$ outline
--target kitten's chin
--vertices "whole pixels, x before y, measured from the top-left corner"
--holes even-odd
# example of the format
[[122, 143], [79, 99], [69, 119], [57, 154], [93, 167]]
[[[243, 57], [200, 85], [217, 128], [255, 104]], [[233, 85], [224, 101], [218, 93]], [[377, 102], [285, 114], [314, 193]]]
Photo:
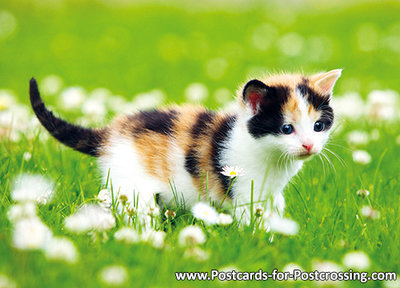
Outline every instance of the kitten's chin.
[[308, 160], [312, 158], [312, 156], [313, 156], [317, 153], [303, 153], [301, 154], [297, 154], [295, 157], [299, 160]]

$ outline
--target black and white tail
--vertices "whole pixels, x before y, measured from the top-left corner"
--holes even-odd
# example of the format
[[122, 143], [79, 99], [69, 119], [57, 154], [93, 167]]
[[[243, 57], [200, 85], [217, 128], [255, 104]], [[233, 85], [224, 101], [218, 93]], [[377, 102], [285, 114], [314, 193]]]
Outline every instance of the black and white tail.
[[80, 152], [94, 156], [99, 156], [99, 149], [104, 139], [107, 128], [98, 129], [86, 128], [69, 123], [57, 117], [50, 111], [46, 108], [40, 96], [36, 80], [33, 77], [30, 81], [30, 99], [32, 107], [37, 117], [41, 123], [50, 133], [54, 137], [62, 143]]

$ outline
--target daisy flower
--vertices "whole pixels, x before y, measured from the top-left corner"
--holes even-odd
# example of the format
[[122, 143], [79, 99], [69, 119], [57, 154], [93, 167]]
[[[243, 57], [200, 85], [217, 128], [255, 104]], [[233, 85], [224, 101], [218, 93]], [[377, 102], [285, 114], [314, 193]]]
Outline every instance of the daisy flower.
[[23, 219], [16, 222], [13, 233], [13, 243], [14, 247], [18, 249], [25, 250], [39, 249], [43, 248], [48, 241], [52, 238], [52, 234], [49, 228], [44, 224], [41, 221], [38, 217], [34, 217], [27, 219]]
[[269, 231], [285, 235], [293, 235], [297, 234], [298, 230], [299, 230], [298, 223], [293, 220], [287, 218], [283, 218], [276, 214], [272, 214], [268, 215], [264, 215], [264, 228], [268, 231]]
[[104, 210], [101, 206], [93, 204], [88, 204], [79, 209], [76, 213], [69, 216], [65, 219], [65, 228], [71, 232], [79, 233], [83, 233], [93, 231], [103, 232], [110, 229], [115, 226], [115, 219], [111, 213]]
[[360, 251], [353, 251], [344, 255], [342, 262], [346, 267], [355, 269], [360, 271], [364, 271], [370, 267], [370, 260], [368, 256], [364, 252]]
[[128, 273], [126, 268], [122, 266], [118, 265], [113, 265], [111, 266], [107, 266], [102, 269], [100, 273], [100, 278], [102, 282], [108, 285], [113, 286], [120, 286], [124, 284], [127, 281], [128, 277]]
[[361, 215], [362, 215], [366, 218], [373, 219], [371, 220], [376, 220], [380, 218], [380, 212], [377, 210], [369, 206], [362, 206], [360, 210]]
[[199, 202], [193, 206], [192, 211], [194, 217], [205, 222], [205, 224], [212, 225], [217, 224], [219, 220], [219, 215], [215, 209], [207, 204], [202, 202]]
[[139, 234], [133, 229], [132, 228], [124, 227], [123, 227], [114, 234], [114, 238], [118, 241], [123, 242], [127, 244], [131, 244], [138, 243], [140, 240]]
[[218, 223], [220, 225], [228, 225], [232, 223], [233, 221], [233, 220], [232, 216], [228, 214], [221, 213], [219, 214]]
[[39, 204], [46, 204], [52, 197], [54, 184], [49, 180], [39, 175], [20, 174], [15, 180], [14, 184], [14, 188], [11, 194], [14, 201], [19, 202], [36, 202]]
[[352, 153], [353, 158], [353, 161], [356, 163], [364, 165], [369, 164], [371, 161], [371, 155], [367, 152], [363, 150], [357, 150]]
[[50, 240], [48, 245], [44, 248], [44, 252], [47, 259], [52, 260], [64, 261], [71, 264], [76, 263], [79, 257], [76, 247], [72, 241], [65, 237], [55, 237]]
[[370, 193], [368, 190], [364, 189], [360, 189], [356, 192], [357, 194], [357, 195], [363, 198], [368, 197]]
[[191, 225], [186, 227], [180, 231], [178, 239], [179, 245], [183, 247], [186, 246], [196, 246], [194, 245], [204, 244], [206, 240], [206, 237], [202, 229], [199, 227]]
[[244, 174], [244, 170], [241, 168], [237, 166], [233, 167], [234, 166], [224, 166], [221, 173], [223, 175], [231, 178], [231, 179], [239, 176], [243, 176]]
[[23, 219], [36, 217], [37, 215], [37, 208], [35, 204], [31, 202], [24, 202], [22, 203], [18, 203], [14, 205], [11, 205], [8, 211], [7, 215], [10, 221], [13, 222]]
[[111, 191], [110, 191], [107, 189], [104, 189], [100, 190], [97, 196], [98, 202], [99, 200], [99, 205], [107, 210], [111, 209], [112, 203]]
[[172, 210], [168, 209], [169, 210], [166, 210], [164, 214], [166, 218], [169, 218], [174, 219], [176, 216], [176, 212]]
[[210, 258], [210, 253], [198, 247], [190, 247], [192, 248], [188, 248], [184, 253], [184, 257], [186, 258], [190, 258], [194, 259], [198, 261], [204, 261]]
[[150, 244], [155, 248], [156, 248], [160, 249], [164, 247], [164, 242], [166, 235], [167, 234], [163, 231], [146, 230], [141, 236], [141, 239], [142, 241]]

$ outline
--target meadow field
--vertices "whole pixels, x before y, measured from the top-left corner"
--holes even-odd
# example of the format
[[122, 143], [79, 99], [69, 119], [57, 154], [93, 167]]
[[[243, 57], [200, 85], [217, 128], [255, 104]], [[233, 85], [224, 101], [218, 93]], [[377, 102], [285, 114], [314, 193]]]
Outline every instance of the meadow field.
[[[0, 287], [317, 287], [321, 285], [339, 287], [400, 287], [400, 281], [339, 282], [295, 281], [176, 281], [175, 272], [209, 272], [213, 269], [228, 271], [290, 270], [296, 267], [305, 271], [376, 271], [400, 273], [400, 170], [399, 166], [400, 144], [400, 3], [396, 1], [200, 1], [195, 1], [61, 0], [2, 0], [0, 4]], [[31, 110], [28, 97], [29, 78], [36, 77], [44, 100], [56, 113], [69, 121], [95, 127], [109, 123], [115, 114], [176, 103], [199, 103], [211, 109], [230, 109], [239, 86], [249, 79], [273, 72], [302, 72], [309, 74], [343, 67], [343, 72], [334, 91], [333, 103], [337, 117], [334, 131], [324, 156], [311, 159], [285, 189], [286, 208], [285, 217], [298, 224], [296, 231], [266, 231], [258, 226], [239, 229], [234, 219], [210, 226], [180, 207], [160, 212], [162, 218], [156, 229], [163, 232], [150, 235], [140, 235], [127, 228], [120, 215], [104, 215], [107, 224], [90, 227], [70, 228], [71, 216], [80, 211], [83, 204], [99, 202], [98, 193], [107, 186], [102, 181], [95, 159], [62, 146], [40, 127]], [[181, 232], [189, 225], [199, 227], [188, 241]], [[28, 202], [25, 194], [37, 195], [50, 188], [52, 193]], [[20, 176], [26, 182], [20, 187], [14, 183]]]

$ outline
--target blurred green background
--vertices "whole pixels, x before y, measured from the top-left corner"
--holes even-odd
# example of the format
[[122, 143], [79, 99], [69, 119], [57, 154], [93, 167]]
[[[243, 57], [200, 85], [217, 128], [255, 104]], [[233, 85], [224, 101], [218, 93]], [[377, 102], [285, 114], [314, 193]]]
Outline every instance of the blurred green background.
[[137, 93], [157, 88], [166, 92], [169, 101], [182, 102], [184, 90], [191, 82], [205, 83], [211, 93], [207, 105], [215, 106], [214, 93], [219, 87], [227, 88], [234, 94], [239, 84], [249, 78], [276, 71], [302, 71], [309, 73], [338, 68], [344, 68], [343, 78], [338, 83], [337, 92], [358, 91], [364, 94], [373, 89], [400, 89], [398, 78], [400, 70], [400, 3], [396, 1], [202, 1], [131, 1], [91, 0], [80, 1], [54, 0], [31, 1], [26, 0], [12, 1], [2, 0], [0, 7], [0, 87], [14, 89], [21, 99], [27, 99], [28, 78], [34, 76], [40, 79], [49, 74], [55, 74], [61, 77], [67, 86], [80, 85], [89, 90], [98, 87], [106, 87], [114, 93], [123, 95], [129, 99]]
[[[400, 138], [398, 119], [398, 93], [391, 91], [372, 91], [378, 89], [400, 91], [400, 1], [323, 1], [299, 0], [283, 1], [207, 0], [203, 1], [59, 0], [0, 0], [0, 164], [0, 270], [16, 280], [20, 287], [99, 287], [97, 275], [102, 266], [119, 262], [129, 268], [130, 280], [126, 287], [138, 286], [169, 287], [178, 285], [173, 276], [175, 271], [203, 271], [235, 264], [244, 271], [269, 270], [294, 262], [310, 270], [315, 259], [340, 262], [345, 252], [353, 250], [364, 250], [371, 258], [371, 271], [399, 271], [399, 176], [398, 161]], [[92, 113], [100, 117], [90, 124], [99, 125], [100, 121], [109, 122], [103, 109], [106, 103], [112, 112], [131, 109], [128, 102], [139, 95], [157, 88], [140, 101], [158, 103], [165, 93], [167, 102], [184, 102], [192, 100], [189, 94], [209, 95], [202, 103], [213, 108], [226, 105], [240, 84], [252, 77], [283, 71], [312, 73], [344, 67], [342, 76], [335, 89], [336, 94], [348, 94], [341, 101], [341, 109], [358, 117], [349, 117], [334, 136], [333, 150], [348, 164], [344, 166], [332, 157], [336, 168], [326, 171], [318, 158], [313, 159], [287, 189], [288, 216], [299, 222], [301, 228], [298, 237], [279, 237], [271, 244], [265, 233], [253, 234], [252, 230], [237, 232], [237, 227], [217, 227], [208, 231], [206, 247], [212, 256], [209, 260], [200, 263], [183, 257], [184, 251], [175, 246], [180, 228], [187, 224], [184, 216], [179, 218], [178, 227], [166, 236], [170, 249], [159, 251], [142, 244], [131, 247], [112, 240], [105, 243], [94, 243], [89, 237], [73, 236], [81, 254], [81, 261], [74, 266], [62, 266], [46, 261], [41, 252], [27, 253], [12, 248], [12, 224], [7, 219], [7, 211], [11, 206], [11, 180], [19, 173], [28, 171], [47, 176], [58, 182], [56, 201], [40, 209], [40, 215], [56, 234], [64, 235], [63, 220], [84, 202], [93, 200], [102, 184], [94, 160], [63, 147], [43, 132], [38, 138], [30, 107], [13, 103], [13, 90], [21, 103], [28, 104], [28, 81], [33, 75], [38, 79], [46, 102], [54, 107], [61, 99], [75, 101], [75, 109], [83, 107], [81, 112], [58, 105], [54, 110], [58, 113], [68, 112], [65, 119], [80, 123], [75, 117]], [[359, 211], [364, 204], [377, 209], [382, 214], [379, 221], [364, 218]], [[366, 149], [371, 155], [368, 163], [358, 163], [350, 153], [355, 149]], [[44, 79], [63, 80], [63, 86], [48, 94]], [[360, 198], [356, 193], [360, 188], [372, 190], [369, 198]], [[353, 91], [365, 98], [370, 94], [366, 111]], [[369, 282], [364, 287], [396, 287], [377, 282]], [[82, 86], [89, 94], [85, 94], [67, 87]], [[287, 287], [285, 283], [270, 282], [269, 287]], [[269, 283], [251, 282], [249, 286], [265, 287]], [[349, 282], [344, 287], [361, 287], [359, 282]], [[198, 287], [210, 287], [210, 282], [194, 283]], [[300, 282], [295, 287], [311, 287], [309, 282]], [[228, 283], [240, 288], [246, 283]], [[112, 93], [104, 93], [100, 87], [108, 88]], [[115, 95], [121, 95], [129, 101], [123, 101]], [[105, 94], [105, 99], [93, 100]], [[13, 130], [20, 132], [13, 138]]]

